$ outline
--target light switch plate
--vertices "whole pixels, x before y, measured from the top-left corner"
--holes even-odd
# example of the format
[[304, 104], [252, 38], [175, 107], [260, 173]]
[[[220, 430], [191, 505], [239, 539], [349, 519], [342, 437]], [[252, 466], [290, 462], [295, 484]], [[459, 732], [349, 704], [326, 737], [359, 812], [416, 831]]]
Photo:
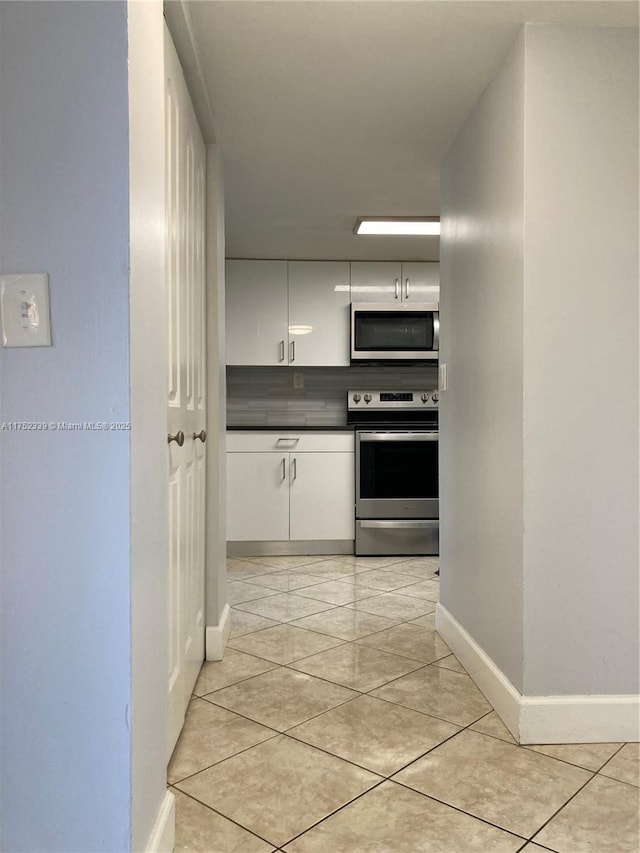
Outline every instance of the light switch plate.
[[22, 347], [51, 346], [49, 295], [48, 274], [12, 274], [10, 275], [0, 275], [0, 309], [2, 332], [2, 346], [7, 347]]

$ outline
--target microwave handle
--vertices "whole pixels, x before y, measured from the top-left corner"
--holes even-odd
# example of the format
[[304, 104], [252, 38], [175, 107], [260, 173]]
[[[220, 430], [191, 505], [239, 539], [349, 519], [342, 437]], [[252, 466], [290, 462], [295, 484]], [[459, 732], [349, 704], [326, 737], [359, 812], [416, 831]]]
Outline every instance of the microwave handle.
[[433, 347], [434, 351], [439, 351], [439, 337], [440, 329], [439, 316], [439, 312], [435, 311], [433, 317]]

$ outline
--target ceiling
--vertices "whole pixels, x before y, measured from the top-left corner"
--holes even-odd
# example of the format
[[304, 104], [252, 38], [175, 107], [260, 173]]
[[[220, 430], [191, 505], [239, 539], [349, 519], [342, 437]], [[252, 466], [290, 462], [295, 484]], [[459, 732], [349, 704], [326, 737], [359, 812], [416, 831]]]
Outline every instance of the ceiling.
[[439, 259], [439, 238], [356, 237], [351, 229], [359, 215], [438, 215], [440, 161], [478, 98], [505, 59], [524, 21], [614, 26], [638, 26], [637, 2], [549, 0], [302, 0], [182, 0], [190, 25], [193, 56], [186, 76], [201, 86], [196, 108], [209, 101], [213, 118], [208, 123], [222, 149], [224, 164], [227, 257], [322, 259]]

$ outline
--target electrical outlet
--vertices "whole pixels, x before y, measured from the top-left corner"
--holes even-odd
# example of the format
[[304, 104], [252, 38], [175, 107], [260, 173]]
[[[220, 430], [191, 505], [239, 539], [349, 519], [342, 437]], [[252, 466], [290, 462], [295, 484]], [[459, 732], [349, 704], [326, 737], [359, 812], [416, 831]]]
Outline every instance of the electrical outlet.
[[293, 372], [293, 388], [297, 390], [301, 390], [305, 388], [304, 379], [304, 374], [301, 372]]

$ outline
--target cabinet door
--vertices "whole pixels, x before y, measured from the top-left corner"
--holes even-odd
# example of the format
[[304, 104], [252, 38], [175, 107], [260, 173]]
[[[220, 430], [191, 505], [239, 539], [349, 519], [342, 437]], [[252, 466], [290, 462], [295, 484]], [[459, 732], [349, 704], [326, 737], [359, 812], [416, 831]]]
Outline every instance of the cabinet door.
[[351, 262], [351, 302], [376, 302], [401, 301], [401, 279], [402, 271], [400, 262]]
[[349, 332], [350, 278], [349, 262], [320, 261], [316, 262], [289, 262], [289, 364], [293, 366], [348, 366], [350, 362]]
[[289, 464], [288, 453], [265, 453], [242, 452], [227, 454], [227, 540], [236, 541], [289, 540]]
[[226, 343], [227, 365], [281, 365], [287, 363], [287, 261], [229, 260], [226, 264], [225, 298], [226, 302]]
[[295, 540], [348, 540], [354, 538], [354, 454], [347, 452], [290, 453], [290, 539]]
[[402, 267], [402, 300], [423, 303], [439, 303], [439, 262], [403, 262]]

